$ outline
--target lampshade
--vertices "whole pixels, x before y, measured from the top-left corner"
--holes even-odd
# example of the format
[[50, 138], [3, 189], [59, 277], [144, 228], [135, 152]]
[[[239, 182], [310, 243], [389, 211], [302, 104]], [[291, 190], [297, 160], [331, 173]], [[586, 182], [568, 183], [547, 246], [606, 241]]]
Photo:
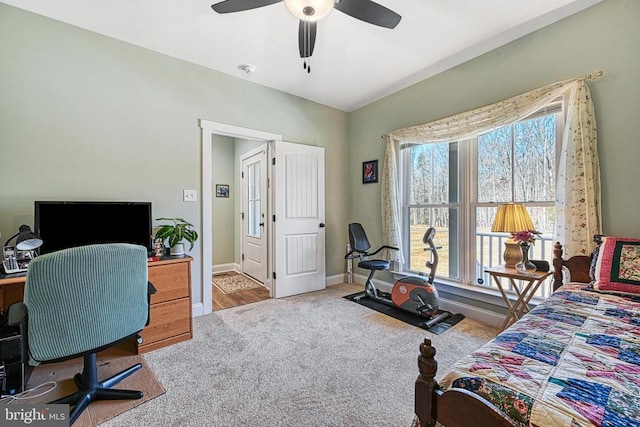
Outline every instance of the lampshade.
[[[507, 203], [509, 204], [500, 205], [497, 211], [491, 230], [493, 232], [505, 232], [514, 233], [524, 231], [536, 231], [529, 214], [523, 204]], [[514, 268], [516, 263], [520, 262], [522, 258], [522, 254], [518, 244], [511, 237], [504, 242], [505, 250], [503, 254], [503, 258], [505, 262], [505, 266], [509, 268]]]
[[23, 251], [28, 251], [36, 249], [40, 247], [44, 242], [34, 233], [33, 233], [28, 225], [20, 225], [18, 233], [12, 236], [6, 241], [5, 246], [8, 246], [12, 239], [16, 237], [16, 249]]
[[328, 15], [333, 9], [335, 4], [335, 0], [284, 0], [286, 6], [293, 15], [302, 20], [316, 21]]
[[513, 233], [523, 231], [535, 231], [535, 228], [529, 215], [524, 205], [513, 203], [507, 203], [509, 204], [500, 205], [497, 211], [491, 230], [493, 232], [506, 232]]

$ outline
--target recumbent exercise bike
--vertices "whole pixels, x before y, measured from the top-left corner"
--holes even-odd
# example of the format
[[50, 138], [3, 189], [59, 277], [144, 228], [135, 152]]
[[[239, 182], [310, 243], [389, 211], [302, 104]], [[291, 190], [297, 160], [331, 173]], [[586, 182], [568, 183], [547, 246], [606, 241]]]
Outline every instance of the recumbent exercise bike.
[[442, 321], [452, 315], [448, 312], [442, 312], [438, 314], [439, 303], [438, 292], [433, 282], [435, 277], [438, 261], [438, 255], [437, 251], [440, 247], [435, 246], [433, 240], [435, 236], [435, 228], [429, 226], [423, 237], [423, 243], [428, 246], [424, 250], [430, 252], [430, 258], [425, 265], [429, 270], [428, 277], [420, 275], [402, 277], [395, 282], [390, 293], [384, 292], [377, 289], [372, 279], [376, 271], [388, 270], [391, 264], [389, 260], [377, 259], [368, 259], [384, 249], [397, 250], [399, 249], [385, 244], [373, 252], [368, 252], [371, 247], [361, 223], [352, 223], [348, 225], [349, 233], [349, 239], [351, 250], [345, 255], [345, 259], [354, 259], [359, 258], [358, 267], [369, 270], [370, 272], [365, 284], [364, 292], [354, 297], [353, 301], [358, 301], [364, 298], [368, 298], [409, 312], [430, 319], [424, 324], [428, 328]]

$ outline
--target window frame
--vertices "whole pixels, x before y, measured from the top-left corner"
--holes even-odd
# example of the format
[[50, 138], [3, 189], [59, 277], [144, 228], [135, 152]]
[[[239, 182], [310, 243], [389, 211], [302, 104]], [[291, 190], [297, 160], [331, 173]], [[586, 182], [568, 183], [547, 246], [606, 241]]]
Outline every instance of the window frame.
[[[493, 283], [479, 285], [475, 276], [477, 223], [476, 217], [478, 208], [497, 206], [506, 202], [478, 202], [477, 174], [478, 148], [477, 137], [454, 141], [448, 143], [457, 143], [458, 169], [458, 202], [420, 204], [406, 203], [411, 198], [410, 172], [411, 156], [407, 154], [413, 146], [422, 144], [401, 144], [400, 167], [402, 206], [401, 228], [405, 257], [404, 264], [400, 265], [400, 271], [412, 274], [421, 274], [425, 272], [410, 270], [411, 256], [409, 211], [414, 208], [458, 208], [458, 223], [457, 227], [459, 248], [457, 252], [459, 276], [457, 280], [436, 274], [436, 283], [451, 285], [445, 287], [449, 293], [457, 289], [499, 295]], [[562, 147], [566, 106], [566, 98], [562, 97], [551, 102], [541, 109], [522, 119], [511, 123], [507, 126], [550, 114], [555, 114], [555, 147], [554, 186], [557, 186], [558, 172]], [[538, 207], [555, 206], [555, 200], [550, 201], [518, 201], [528, 207]], [[494, 302], [492, 297], [485, 302]], [[512, 155], [512, 177], [514, 159]], [[477, 298], [477, 293], [474, 299], [485, 299]], [[512, 200], [514, 196], [512, 188]]]

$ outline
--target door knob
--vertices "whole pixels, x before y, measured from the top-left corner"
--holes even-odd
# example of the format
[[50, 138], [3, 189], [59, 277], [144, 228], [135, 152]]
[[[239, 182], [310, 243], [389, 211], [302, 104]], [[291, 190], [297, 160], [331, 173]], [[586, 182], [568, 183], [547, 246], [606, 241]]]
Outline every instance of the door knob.
[[325, 224], [324, 223], [320, 223], [319, 226], [320, 228], [324, 228], [325, 226]]

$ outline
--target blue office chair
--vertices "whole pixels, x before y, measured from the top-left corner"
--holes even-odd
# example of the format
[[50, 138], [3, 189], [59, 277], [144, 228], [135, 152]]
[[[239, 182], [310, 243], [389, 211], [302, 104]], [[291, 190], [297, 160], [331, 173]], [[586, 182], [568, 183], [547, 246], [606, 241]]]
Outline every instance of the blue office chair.
[[50, 403], [71, 404], [70, 423], [74, 423], [83, 410], [94, 400], [140, 399], [144, 394], [139, 391], [112, 389], [111, 387], [141, 368], [141, 364], [137, 364], [103, 381], [98, 381], [96, 353], [138, 334], [148, 322], [150, 294], [156, 292], [148, 281], [147, 250], [143, 246], [117, 243], [84, 246], [58, 251], [38, 257], [30, 262], [25, 286], [23, 303], [13, 304], [9, 309], [9, 323], [20, 325], [23, 336], [24, 349], [23, 354], [31, 365], [61, 361], [81, 356], [84, 360], [83, 372], [75, 375], [74, 380], [79, 390], [75, 393]]

